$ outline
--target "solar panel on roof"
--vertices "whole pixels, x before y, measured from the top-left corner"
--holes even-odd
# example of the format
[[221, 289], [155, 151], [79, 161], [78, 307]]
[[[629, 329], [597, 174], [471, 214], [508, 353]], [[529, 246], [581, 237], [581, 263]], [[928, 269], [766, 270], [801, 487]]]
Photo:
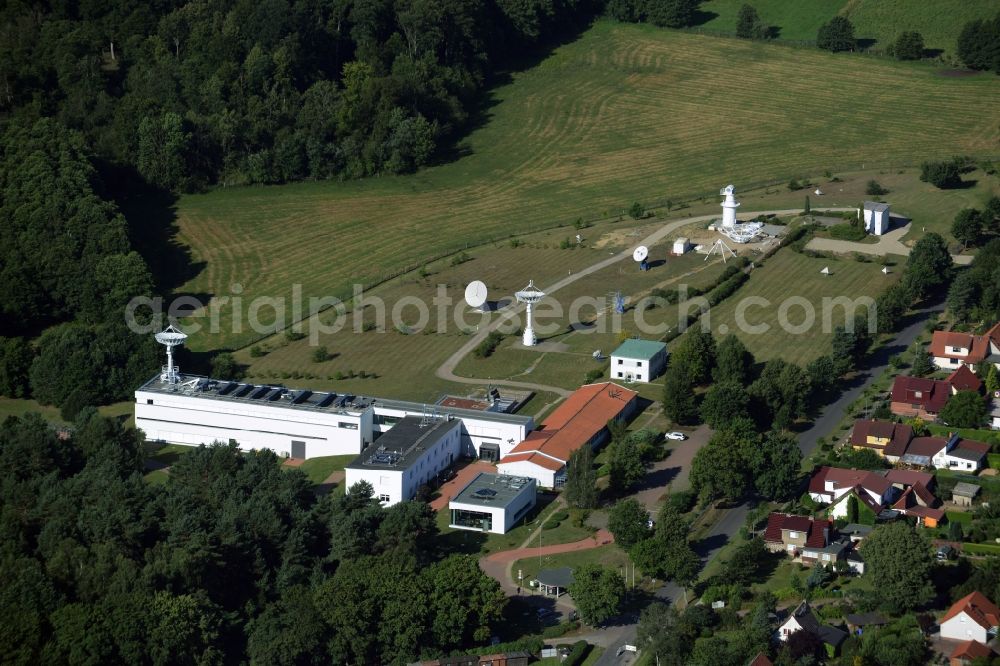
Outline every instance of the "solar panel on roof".
[[327, 407], [336, 399], [337, 395], [336, 393], [329, 393], [318, 403], [317, 407]]
[[267, 396], [267, 401], [275, 401], [279, 399], [286, 393], [286, 389], [280, 387], [273, 390], [271, 394]]
[[481, 498], [490, 499], [496, 496], [497, 492], [489, 488], [482, 488], [475, 491], [474, 495]]
[[219, 395], [226, 395], [230, 393], [239, 385], [237, 381], [229, 381], [218, 390]]
[[312, 391], [306, 389], [298, 392], [292, 399], [292, 404], [299, 404], [306, 400], [312, 395]]
[[247, 384], [242, 386], [234, 393], [234, 397], [244, 397], [254, 389], [254, 385], [250, 384]]
[[268, 394], [272, 389], [270, 386], [260, 386], [250, 395], [250, 399], [256, 400], [262, 398]]

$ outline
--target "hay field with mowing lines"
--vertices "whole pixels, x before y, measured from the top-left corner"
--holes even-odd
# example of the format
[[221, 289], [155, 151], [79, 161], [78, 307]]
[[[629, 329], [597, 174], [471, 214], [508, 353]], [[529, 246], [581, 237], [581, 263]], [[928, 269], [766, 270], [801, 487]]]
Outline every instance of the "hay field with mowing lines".
[[[724, 331], [735, 333], [759, 361], [778, 357], [802, 365], [830, 351], [832, 328], [844, 322], [844, 307], [832, 308], [832, 326], [829, 332], [823, 332], [823, 297], [846, 296], [851, 299], [867, 296], [874, 298], [898, 278], [901, 270], [898, 266], [888, 275], [881, 274], [881, 263], [863, 263], [848, 259], [810, 258], [785, 247], [751, 273], [750, 279], [734, 295], [710, 311], [711, 331], [718, 336]], [[783, 330], [779, 325], [779, 306], [790, 297], [807, 300], [815, 311], [815, 323], [805, 333], [797, 334]], [[752, 325], [766, 322], [771, 330], [757, 334], [742, 332], [736, 321], [737, 308], [750, 297], [766, 298], [770, 305], [748, 307], [744, 314], [745, 321]], [[787, 321], [794, 326], [804, 323], [805, 308], [795, 304], [787, 310]], [[826, 266], [830, 267], [831, 275], [824, 275], [820, 272]]]
[[[514, 75], [511, 83], [495, 90], [490, 119], [463, 144], [470, 154], [451, 163], [404, 177], [220, 190], [183, 197], [178, 203], [179, 240], [191, 247], [193, 258], [207, 266], [180, 291], [226, 296], [235, 282], [241, 285], [244, 303], [257, 296], [289, 297], [292, 283], [301, 283], [304, 295], [347, 295], [353, 282], [368, 282], [467, 245], [575, 220], [615, 214], [633, 201], [650, 202], [715, 191], [726, 182], [785, 179], [866, 162], [869, 167], [996, 151], [1000, 128], [986, 110], [1000, 105], [1000, 85], [994, 76], [944, 78], [929, 67], [599, 21], [576, 41], [560, 48], [535, 68]], [[192, 349], [239, 348], [257, 339], [253, 332], [232, 333], [229, 308], [222, 308], [221, 333], [192, 336]], [[878, 90], [879, 104], [862, 104], [872, 90]]]

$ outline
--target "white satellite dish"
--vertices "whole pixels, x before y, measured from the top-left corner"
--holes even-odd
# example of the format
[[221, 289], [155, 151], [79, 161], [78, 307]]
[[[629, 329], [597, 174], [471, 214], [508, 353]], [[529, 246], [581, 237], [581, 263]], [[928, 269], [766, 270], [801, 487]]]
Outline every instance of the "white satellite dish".
[[828, 266], [826, 267], [824, 267], [820, 272], [825, 275], [829, 275], [832, 273], [831, 272]]
[[649, 251], [646, 246], [638, 246], [634, 251], [632, 256], [635, 262], [641, 262], [645, 260], [648, 256]]
[[488, 292], [487, 287], [484, 282], [477, 280], [468, 284], [465, 290], [464, 296], [467, 304], [471, 307], [478, 308], [482, 306], [486, 303]]

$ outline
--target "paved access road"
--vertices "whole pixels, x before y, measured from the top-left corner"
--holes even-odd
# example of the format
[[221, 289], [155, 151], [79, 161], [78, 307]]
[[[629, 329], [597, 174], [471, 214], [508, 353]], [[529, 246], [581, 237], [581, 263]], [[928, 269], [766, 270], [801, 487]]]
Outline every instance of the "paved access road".
[[[867, 243], [826, 238], [814, 238], [805, 246], [810, 249], [844, 254], [854, 252], [876, 256], [883, 256], [890, 254], [906, 256], [910, 254], [911, 248], [902, 242], [902, 238], [909, 232], [911, 223], [888, 232], [878, 238], [878, 243]], [[972, 261], [974, 255], [951, 255], [953, 262], [959, 265], [969, 265]]]
[[[717, 214], [679, 219], [666, 224], [625, 250], [541, 289], [545, 293], [550, 295], [580, 279], [622, 261], [632, 261], [632, 251], [635, 246], [641, 245], [650, 246], [660, 241], [681, 227], [694, 223], [710, 221], [719, 218]], [[436, 376], [447, 381], [470, 384], [481, 384], [484, 379], [464, 377], [455, 374], [454, 370], [464, 357], [473, 351], [489, 334], [514, 317], [524, 311], [524, 305], [511, 303], [496, 320], [483, 327], [443, 363], [436, 371]], [[570, 392], [560, 387], [518, 381], [493, 379], [490, 384], [550, 392], [566, 398]], [[762, 215], [787, 215], [802, 213], [800, 209], [793, 209], [762, 211], [744, 211], [745, 214]], [[838, 211], [855, 210], [853, 208], [826, 208], [823, 210]]]

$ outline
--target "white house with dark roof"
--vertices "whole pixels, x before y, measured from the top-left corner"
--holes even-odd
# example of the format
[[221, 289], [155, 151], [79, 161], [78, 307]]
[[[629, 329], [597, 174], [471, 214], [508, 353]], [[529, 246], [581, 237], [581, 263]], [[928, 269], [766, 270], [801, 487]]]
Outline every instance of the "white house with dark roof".
[[879, 202], [865, 201], [863, 210], [865, 230], [869, 233], [876, 235], [882, 235], [888, 231], [891, 227], [890, 218], [890, 207], [888, 203]]

